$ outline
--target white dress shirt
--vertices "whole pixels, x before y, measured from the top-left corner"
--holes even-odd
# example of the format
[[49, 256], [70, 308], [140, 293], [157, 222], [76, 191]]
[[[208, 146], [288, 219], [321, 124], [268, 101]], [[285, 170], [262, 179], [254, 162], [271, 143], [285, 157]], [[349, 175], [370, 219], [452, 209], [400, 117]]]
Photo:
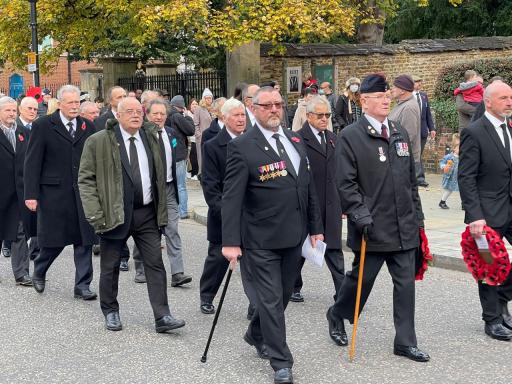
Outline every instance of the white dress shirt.
[[[505, 147], [505, 143], [503, 133], [503, 129], [501, 128], [501, 124], [503, 124], [507, 125], [507, 120], [502, 121], [497, 118], [488, 112], [486, 111], [484, 114], [494, 127], [504, 147]], [[506, 128], [505, 131], [506, 132], [509, 139], [511, 155], [511, 159], [512, 157], [512, 139], [508, 128]]]
[[246, 107], [246, 110], [250, 120], [252, 127], [256, 123], [256, 119], [254, 115], [252, 113], [249, 108]]
[[[310, 124], [309, 125], [315, 137], [319, 143], [320, 144], [322, 144], [320, 135], [319, 134], [320, 132], [325, 132], [323, 131], [321, 131], [315, 128]], [[326, 135], [324, 133], [325, 137], [323, 138], [327, 139]]]
[[164, 144], [166, 163], [167, 168], [166, 173], [166, 181], [168, 182], [172, 182], [173, 178], [172, 173], [172, 149], [168, 134], [166, 133], [165, 129], [162, 129], [162, 140]]
[[388, 136], [391, 136], [391, 132], [390, 134], [388, 119], [386, 117], [383, 123], [380, 122], [376, 119], [372, 117], [367, 114], [365, 114], [365, 116], [368, 121], [376, 131], [380, 134], [382, 134], [381, 129], [382, 124], [386, 125]]
[[[134, 141], [137, 151], [139, 166], [141, 175], [143, 195], [143, 204], [146, 205], [150, 203], [153, 199], [152, 194], [152, 187], [149, 168], [149, 163], [147, 155], [146, 150], [142, 141], [139, 130], [133, 137], [135, 137], [135, 141]], [[130, 139], [132, 136], [121, 127], [120, 129], [127, 154], [130, 161]]]
[[[280, 125], [277, 132], [271, 131], [263, 128], [257, 123], [256, 124], [257, 126], [263, 134], [268, 142], [277, 154], [280, 156], [275, 138], [271, 137], [276, 133], [281, 137], [279, 138], [287, 154], [291, 161], [297, 175], [299, 174], [300, 162], [300, 156], [298, 152], [293, 145], [288, 139], [285, 135], [281, 126]], [[286, 167], [289, 167], [288, 163]]]
[[220, 130], [222, 130], [222, 129], [225, 125], [225, 123], [220, 120], [217, 120], [217, 122], [219, 126]]

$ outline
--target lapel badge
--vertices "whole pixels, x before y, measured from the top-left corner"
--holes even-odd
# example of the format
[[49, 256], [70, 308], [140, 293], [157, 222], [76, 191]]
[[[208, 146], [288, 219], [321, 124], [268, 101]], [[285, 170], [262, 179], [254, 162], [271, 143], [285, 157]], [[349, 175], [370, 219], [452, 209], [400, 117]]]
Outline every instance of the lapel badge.
[[267, 152], [269, 149], [266, 145], [264, 148]]
[[25, 141], [24, 140], [24, 136], [21, 134], [18, 135], [18, 140], [21, 142]]

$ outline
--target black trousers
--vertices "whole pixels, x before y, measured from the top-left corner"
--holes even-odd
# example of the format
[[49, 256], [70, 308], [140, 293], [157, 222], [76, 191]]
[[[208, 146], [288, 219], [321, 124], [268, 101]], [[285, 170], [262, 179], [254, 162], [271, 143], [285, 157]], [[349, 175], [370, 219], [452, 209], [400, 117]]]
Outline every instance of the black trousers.
[[[405, 346], [417, 346], [414, 323], [415, 301], [415, 250], [397, 252], [366, 252], [360, 308], [362, 310], [368, 298], [381, 267], [385, 261], [394, 283], [393, 294], [393, 315], [396, 334], [394, 344]], [[351, 272], [347, 272], [332, 311], [333, 315], [338, 318], [348, 319], [352, 324], [354, 319], [355, 302], [360, 263], [360, 253], [354, 251], [355, 256]]]
[[[301, 247], [295, 247], [277, 250], [263, 250], [245, 249], [242, 258], [242, 262], [247, 262], [252, 276], [252, 284], [254, 288], [256, 303], [256, 309], [248, 328], [248, 334], [259, 343], [265, 343], [270, 359], [270, 363], [273, 369], [289, 368], [293, 367], [293, 358], [286, 342], [286, 332], [284, 311], [288, 304], [298, 272], [301, 255]], [[241, 278], [244, 279], [244, 273]]]
[[[478, 282], [479, 295], [482, 308], [482, 318], [486, 323], [493, 324], [501, 324], [503, 320], [502, 315], [502, 306], [506, 305], [512, 298], [512, 273], [509, 273], [504, 283], [499, 286], [492, 286]], [[493, 228], [499, 233], [511, 244], [512, 244], [512, 221], [507, 225], [499, 229]]]
[[[333, 280], [334, 288], [334, 300], [336, 301], [338, 293], [343, 281], [345, 275], [344, 270], [344, 258], [343, 253], [341, 249], [326, 249], [324, 257], [326, 263], [330, 271]], [[300, 267], [299, 274], [295, 283], [293, 292], [300, 292], [303, 286], [303, 282], [302, 278], [301, 273], [305, 260], [306, 259], [302, 257], [300, 261]]]
[[[92, 246], [73, 245], [74, 251], [75, 275], [75, 290], [80, 290], [89, 289], [93, 276], [92, 253]], [[47, 272], [51, 265], [61, 253], [64, 247], [41, 247], [39, 255], [34, 260], [34, 266], [33, 277], [40, 278], [45, 278]]]
[[200, 300], [203, 302], [211, 303], [216, 295], [221, 285], [229, 265], [229, 263], [226, 258], [222, 254], [222, 245], [210, 242], [209, 241], [208, 254], [205, 260], [202, 274], [200, 280]]
[[129, 232], [124, 239], [112, 239], [100, 236], [100, 281], [99, 288], [101, 308], [105, 316], [108, 312], [119, 311], [119, 304], [117, 300], [118, 291], [119, 269], [122, 250], [128, 237], [132, 236], [136, 245], [140, 252], [143, 261], [147, 283], [147, 288], [155, 319], [159, 319], [170, 314], [167, 293], [167, 278], [165, 268], [163, 263], [160, 245], [161, 235], [157, 225], [155, 209], [152, 203], [140, 208], [134, 209]]
[[423, 182], [425, 181], [425, 177], [423, 164], [422, 159], [423, 152], [428, 138], [428, 136], [426, 137], [421, 137], [421, 145], [420, 160], [419, 167], [417, 171], [417, 181], [419, 182]]

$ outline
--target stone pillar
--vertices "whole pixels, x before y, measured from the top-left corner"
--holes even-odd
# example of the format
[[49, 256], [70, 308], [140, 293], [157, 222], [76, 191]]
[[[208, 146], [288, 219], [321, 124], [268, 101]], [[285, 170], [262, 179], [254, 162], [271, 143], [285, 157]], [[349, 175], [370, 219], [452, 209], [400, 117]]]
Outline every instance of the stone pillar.
[[131, 58], [104, 58], [100, 60], [103, 67], [103, 83], [105, 92], [111, 87], [118, 84], [118, 79], [121, 77], [129, 77], [134, 76], [135, 72], [137, 68], [137, 59]]
[[87, 69], [79, 69], [80, 77], [80, 86], [81, 90], [89, 93], [92, 102], [96, 97], [100, 96], [104, 97], [105, 93], [105, 89], [103, 87], [103, 70], [100, 68], [91, 68]]
[[242, 82], [259, 84], [260, 80], [260, 43], [255, 41], [254, 41], [242, 46], [237, 47], [231, 52], [227, 52], [226, 56], [227, 78], [227, 93], [226, 97], [232, 97], [236, 84]]
[[148, 76], [152, 76], [169, 75], [176, 74], [176, 65], [174, 64], [158, 63], [154, 64], [147, 64], [145, 68], [146, 68], [146, 75]]

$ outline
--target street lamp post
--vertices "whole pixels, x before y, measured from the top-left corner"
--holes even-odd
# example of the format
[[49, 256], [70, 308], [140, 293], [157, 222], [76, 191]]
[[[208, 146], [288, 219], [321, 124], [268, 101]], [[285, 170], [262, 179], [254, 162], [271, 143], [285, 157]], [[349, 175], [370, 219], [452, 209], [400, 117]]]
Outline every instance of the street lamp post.
[[33, 74], [34, 86], [38, 87], [40, 86], [39, 69], [38, 43], [37, 32], [37, 12], [36, 8], [37, 0], [28, 0], [30, 4], [30, 15], [31, 19], [30, 23], [32, 40], [32, 50], [35, 54], [36, 60], [36, 69]]

